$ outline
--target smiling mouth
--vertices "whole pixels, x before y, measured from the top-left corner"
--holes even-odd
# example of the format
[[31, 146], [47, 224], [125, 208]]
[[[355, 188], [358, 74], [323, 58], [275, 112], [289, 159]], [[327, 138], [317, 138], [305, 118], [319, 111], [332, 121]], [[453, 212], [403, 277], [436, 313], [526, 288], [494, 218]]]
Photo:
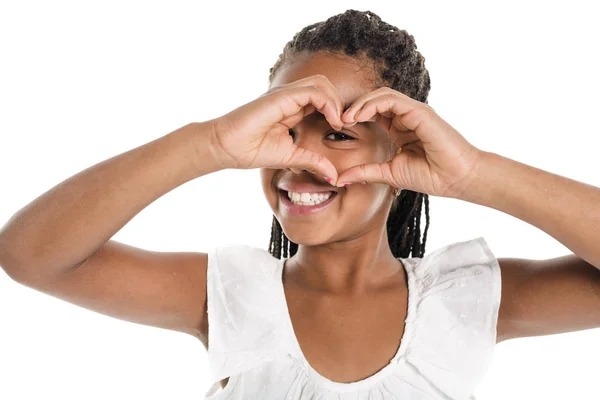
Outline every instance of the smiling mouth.
[[289, 212], [302, 214], [316, 212], [326, 208], [337, 196], [339, 192], [333, 191], [323, 192], [309, 196], [306, 194], [301, 195], [297, 193], [291, 192], [291, 193], [285, 190], [280, 189], [278, 190], [280, 199]]
[[293, 204], [301, 206], [312, 206], [317, 205], [323, 203], [338, 193], [333, 191], [322, 192], [310, 194], [308, 193], [302, 193], [290, 192], [280, 189], [280, 193], [284, 196]]

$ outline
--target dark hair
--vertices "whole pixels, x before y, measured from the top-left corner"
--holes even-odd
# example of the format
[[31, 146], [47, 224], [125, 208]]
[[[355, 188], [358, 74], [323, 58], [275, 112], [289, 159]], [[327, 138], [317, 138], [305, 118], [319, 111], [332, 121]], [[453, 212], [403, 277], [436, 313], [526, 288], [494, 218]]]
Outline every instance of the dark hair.
[[[276, 72], [285, 61], [302, 52], [313, 52], [324, 51], [333, 53], [341, 53], [357, 58], [362, 58], [366, 55], [377, 72], [376, 87], [388, 86], [426, 104], [430, 86], [430, 76], [424, 65], [425, 58], [417, 51], [414, 37], [406, 32], [384, 22], [374, 13], [370, 11], [363, 12], [350, 9], [343, 13], [331, 17], [324, 21], [308, 25], [295, 35], [285, 46], [277, 61], [270, 70], [269, 82], [271, 82]], [[396, 258], [423, 257], [429, 223], [429, 200], [426, 194], [403, 189], [393, 203], [386, 223], [389, 243], [392, 253]], [[293, 256], [297, 252], [298, 245], [287, 238], [278, 220], [273, 215], [269, 253], [280, 260], [283, 251], [283, 257]], [[425, 205], [426, 224], [421, 244], [420, 221], [423, 201]]]

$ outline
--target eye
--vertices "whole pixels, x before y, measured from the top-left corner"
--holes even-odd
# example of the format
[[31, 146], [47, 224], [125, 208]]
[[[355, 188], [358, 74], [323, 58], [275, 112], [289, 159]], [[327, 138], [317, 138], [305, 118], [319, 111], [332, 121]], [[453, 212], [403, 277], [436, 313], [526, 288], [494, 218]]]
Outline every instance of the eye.
[[[326, 135], [326, 137], [333, 135], [336, 135], [341, 138], [340, 140], [330, 139], [328, 140], [339, 141], [345, 141], [356, 140], [355, 138], [349, 135], [339, 132], [335, 131], [337, 132], [332, 132]], [[288, 128], [288, 132], [290, 136], [294, 139], [295, 139], [295, 134], [293, 130]]]
[[344, 138], [338, 141], [341, 141], [355, 140], [355, 138], [349, 135], [339, 132], [332, 132], [325, 136], [337, 135], [342, 137]]

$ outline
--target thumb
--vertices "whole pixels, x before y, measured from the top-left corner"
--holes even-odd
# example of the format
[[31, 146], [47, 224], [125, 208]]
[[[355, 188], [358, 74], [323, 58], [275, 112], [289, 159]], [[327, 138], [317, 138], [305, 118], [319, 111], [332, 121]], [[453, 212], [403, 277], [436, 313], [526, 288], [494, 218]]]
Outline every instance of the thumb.
[[376, 163], [356, 165], [344, 171], [338, 178], [336, 185], [338, 187], [353, 183], [382, 183], [392, 185], [392, 178], [391, 165], [390, 161], [385, 163]]
[[335, 184], [338, 176], [335, 166], [323, 155], [301, 147], [296, 147], [284, 168], [299, 169], [305, 169], [312, 173], [320, 175], [328, 180], [331, 184]]

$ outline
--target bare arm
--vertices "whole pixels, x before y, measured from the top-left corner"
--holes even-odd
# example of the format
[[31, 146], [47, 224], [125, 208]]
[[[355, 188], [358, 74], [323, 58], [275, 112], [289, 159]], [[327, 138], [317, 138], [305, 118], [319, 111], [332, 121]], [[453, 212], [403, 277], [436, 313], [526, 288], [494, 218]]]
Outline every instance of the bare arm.
[[0, 231], [0, 263], [8, 273], [17, 277], [25, 275], [30, 278], [34, 275], [43, 279], [77, 265], [88, 258], [145, 207], [163, 195], [186, 182], [203, 174], [218, 170], [207, 154], [202, 158], [204, 165], [196, 164], [195, 140], [203, 140], [202, 135], [209, 139], [205, 125], [189, 124], [158, 139], [101, 162], [74, 175], [43, 194], [14, 214]]
[[221, 169], [282, 168], [304, 169], [333, 178], [337, 177], [336, 167], [322, 155], [294, 144], [288, 131], [305, 116], [319, 110], [333, 126], [343, 125], [339, 115], [343, 102], [332, 83], [323, 75], [315, 75], [271, 89], [256, 99], [220, 117], [206, 122], [189, 124], [154, 141], [94, 165], [59, 184], [16, 213], [0, 231], [0, 266], [16, 281], [59, 298], [108, 315], [136, 322], [190, 333], [202, 340], [207, 348], [206, 278], [208, 254], [199, 252], [154, 252], [125, 245], [109, 239], [146, 206], [169, 191], [192, 179]]
[[109, 239], [146, 206], [168, 192], [190, 180], [221, 169], [212, 147], [212, 122], [189, 124], [153, 141], [101, 162], [80, 172], [55, 186], [15, 213], [0, 231], [0, 265], [12, 279], [26, 285], [91, 309], [123, 319], [190, 332], [203, 323], [202, 304], [187, 304], [205, 300], [206, 253], [158, 253], [134, 248]]

